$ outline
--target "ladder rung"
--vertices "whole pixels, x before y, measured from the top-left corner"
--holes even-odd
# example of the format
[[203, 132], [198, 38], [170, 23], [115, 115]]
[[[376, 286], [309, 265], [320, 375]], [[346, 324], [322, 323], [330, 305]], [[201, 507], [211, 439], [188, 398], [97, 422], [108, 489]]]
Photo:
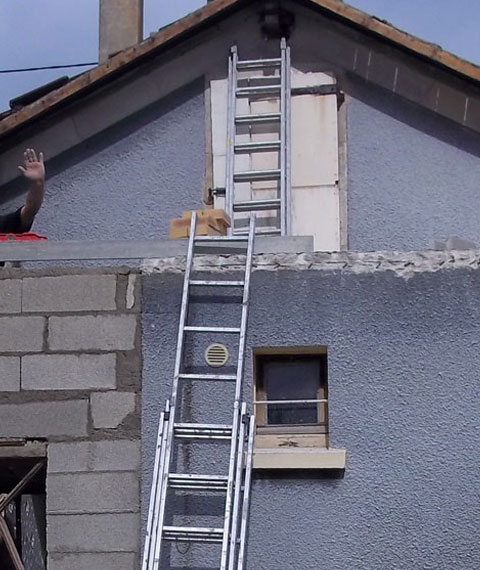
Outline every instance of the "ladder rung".
[[281, 117], [281, 113], [263, 113], [259, 114], [240, 115], [235, 118], [235, 124], [252, 124], [254, 123], [259, 124], [270, 123], [280, 121]]
[[277, 75], [255, 75], [257, 76], [242, 77], [238, 78], [237, 85], [237, 89], [241, 89], [245, 87], [266, 86], [274, 86], [281, 87], [281, 76]]
[[195, 242], [233, 242], [248, 242], [248, 238], [241, 237], [227, 236], [198, 236], [195, 238]]
[[280, 179], [281, 173], [281, 169], [276, 169], [272, 170], [247, 171], [234, 174], [234, 182], [248, 182], [277, 180]]
[[281, 203], [280, 199], [266, 199], [264, 200], [254, 200], [250, 201], [238, 202], [233, 205], [233, 210], [237, 212], [277, 209], [281, 207]]
[[[277, 228], [260, 228], [255, 230], [255, 234], [258, 235], [281, 235], [281, 229]], [[244, 235], [249, 231], [248, 228], [243, 229], [243, 228], [239, 229], [235, 229], [233, 230], [236, 235]]]
[[196, 280], [191, 280], [189, 285], [196, 286], [223, 286], [228, 287], [226, 286], [237, 287], [243, 287], [246, 283], [243, 281], [236, 281], [230, 280], [218, 281]]
[[204, 380], [209, 381], [207, 380], [218, 381], [235, 381], [237, 377], [235, 376], [237, 375], [221, 374], [179, 374], [179, 378], [185, 380]]
[[281, 65], [281, 58], [271, 58], [273, 59], [255, 60], [246, 60], [237, 62], [237, 69], [239, 70], [256, 69], [260, 69], [273, 67], [277, 67]]
[[193, 474], [169, 474], [168, 478], [169, 482], [169, 487], [173, 489], [192, 490], [226, 491], [228, 482], [228, 476], [201, 475]]
[[184, 330], [189, 332], [214, 333], [236, 334], [240, 333], [241, 329], [234, 327], [212, 327], [190, 326], [184, 326]]
[[258, 86], [244, 87], [240, 87], [236, 89], [236, 93], [237, 97], [245, 97], [258, 96], [273, 95], [280, 94], [281, 89], [281, 85], [267, 85], [265, 86]]
[[239, 143], [235, 145], [235, 153], [243, 153], [266, 152], [271, 152], [279, 150], [281, 145], [281, 141], [264, 141], [260, 142]]
[[171, 541], [194, 542], [223, 542], [223, 528], [186, 527], [164, 526], [163, 529], [163, 539]]
[[213, 424], [176, 423], [174, 426], [174, 436], [180, 439], [218, 439], [227, 440], [231, 439], [232, 433], [232, 429], [231, 425]]

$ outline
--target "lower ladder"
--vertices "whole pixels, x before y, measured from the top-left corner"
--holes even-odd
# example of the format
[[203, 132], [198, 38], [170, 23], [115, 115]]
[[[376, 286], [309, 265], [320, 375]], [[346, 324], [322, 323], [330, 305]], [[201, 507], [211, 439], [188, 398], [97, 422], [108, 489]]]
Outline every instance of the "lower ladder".
[[[251, 215], [248, 236], [196, 236], [196, 212], [192, 215], [179, 323], [174, 376], [171, 395], [160, 417], [143, 560], [142, 570], [166, 570], [170, 565], [165, 552], [166, 542], [185, 543], [218, 543], [221, 547], [218, 556], [218, 569], [223, 570], [243, 570], [245, 560], [254, 434], [255, 428], [254, 417], [247, 414], [246, 404], [241, 402], [251, 271], [255, 230], [255, 218]], [[186, 337], [196, 337], [208, 334], [228, 335], [237, 338], [235, 374], [192, 373], [187, 370], [185, 353]], [[183, 390], [194, 382], [198, 382], [201, 390], [213, 383], [229, 383], [234, 391], [231, 424], [183, 422]], [[221, 295], [228, 291], [241, 291], [240, 322], [238, 327], [212, 326], [195, 326], [189, 323], [190, 297], [198, 291], [214, 291]], [[170, 522], [176, 492], [197, 495], [220, 494], [224, 499], [223, 524], [216, 527], [204, 526], [179, 526]], [[209, 439], [215, 464], [216, 445], [229, 441], [228, 465], [225, 472], [212, 475], [176, 472], [175, 461], [178, 457], [178, 446], [186, 441], [195, 442]], [[230, 280], [193, 278], [195, 258], [205, 253], [215, 254], [216, 250], [224, 252], [227, 245], [245, 253], [245, 266], [242, 280]], [[206, 395], [214, 400], [215, 392]], [[221, 319], [223, 315], [217, 314], [216, 318]]]

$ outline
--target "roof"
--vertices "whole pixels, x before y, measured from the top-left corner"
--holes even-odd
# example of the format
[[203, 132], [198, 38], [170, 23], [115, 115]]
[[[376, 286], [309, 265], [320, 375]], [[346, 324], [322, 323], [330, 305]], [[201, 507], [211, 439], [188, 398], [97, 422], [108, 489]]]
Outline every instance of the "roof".
[[[253, 2], [255, 0], [213, 0], [205, 6], [164, 28], [138, 44], [121, 52], [104, 63], [72, 79], [66, 84], [17, 111], [0, 114], [0, 136], [5, 136], [37, 118], [66, 104], [72, 100], [93, 90], [116, 78], [149, 57], [155, 56], [162, 50], [222, 18], [233, 11]], [[394, 27], [388, 23], [346, 4], [341, 0], [294, 0], [301, 4], [314, 8], [343, 22], [386, 41], [456, 75], [480, 84], [480, 67], [458, 57], [444, 50], [440, 46], [422, 40]]]

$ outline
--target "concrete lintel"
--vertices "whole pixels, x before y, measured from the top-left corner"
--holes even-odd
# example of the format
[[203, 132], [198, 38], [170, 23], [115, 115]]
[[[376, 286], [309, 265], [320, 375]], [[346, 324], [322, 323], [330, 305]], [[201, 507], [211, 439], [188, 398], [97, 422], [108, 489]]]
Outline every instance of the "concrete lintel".
[[302, 448], [276, 448], [272, 449], [256, 449], [254, 453], [253, 464], [253, 469], [294, 469], [341, 470], [345, 469], [346, 457], [346, 450], [342, 449]]
[[11, 458], [42, 458], [47, 456], [47, 445], [45, 442], [35, 441], [29, 441], [16, 439], [12, 439], [10, 445], [8, 440], [4, 440], [0, 441], [0, 458], [10, 457]]
[[[155, 259], [186, 256], [187, 247], [187, 239], [161, 239], [159, 240], [131, 241], [127, 240], [111, 241], [66, 241], [10, 242], [0, 243], [0, 261], [56, 261], [79, 260], [116, 260], [139, 259]], [[296, 236], [282, 237], [258, 236], [255, 242], [255, 253], [293, 253], [309, 251], [313, 251], [313, 239], [308, 236]], [[229, 254], [238, 253], [238, 245], [233, 244], [223, 244], [221, 253]], [[218, 253], [219, 249], [217, 244], [210, 246]]]

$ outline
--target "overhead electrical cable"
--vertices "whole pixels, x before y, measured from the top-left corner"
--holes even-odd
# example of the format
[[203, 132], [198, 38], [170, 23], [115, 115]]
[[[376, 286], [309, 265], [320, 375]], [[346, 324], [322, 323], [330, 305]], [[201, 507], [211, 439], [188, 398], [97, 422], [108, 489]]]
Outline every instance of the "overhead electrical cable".
[[13, 69], [0, 69], [0, 74], [14, 73], [27, 72], [49, 70], [72, 68], [91, 66], [98, 65], [98, 62], [91, 62], [87, 63], [69, 64], [64, 65], [44, 66], [40, 67], [36, 67]]

